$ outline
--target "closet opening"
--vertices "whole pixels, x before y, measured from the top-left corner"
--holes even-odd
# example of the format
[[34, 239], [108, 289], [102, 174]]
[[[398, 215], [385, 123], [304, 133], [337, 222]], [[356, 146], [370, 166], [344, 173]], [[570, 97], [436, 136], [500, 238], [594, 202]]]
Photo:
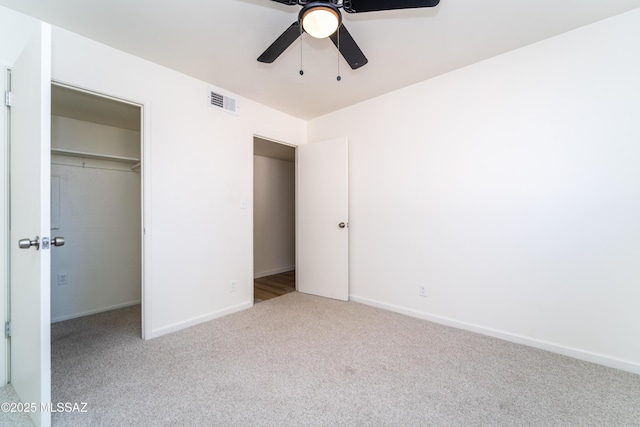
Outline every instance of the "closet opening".
[[[51, 96], [51, 234], [65, 236], [65, 245], [51, 252], [51, 325], [78, 318], [76, 328], [82, 328], [80, 319], [87, 319], [89, 315], [121, 309], [136, 311], [135, 333], [142, 337], [143, 232], [142, 221], [142, 106], [128, 102], [52, 82]], [[117, 322], [105, 326], [118, 327]]]
[[296, 266], [295, 234], [296, 160], [296, 147], [271, 141], [255, 136], [254, 140], [253, 201], [254, 303], [277, 297], [296, 290], [295, 270]]

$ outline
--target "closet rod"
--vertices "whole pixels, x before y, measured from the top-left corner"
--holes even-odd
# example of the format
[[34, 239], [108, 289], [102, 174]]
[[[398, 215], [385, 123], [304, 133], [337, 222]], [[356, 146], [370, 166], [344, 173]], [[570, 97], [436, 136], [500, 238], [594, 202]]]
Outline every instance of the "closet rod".
[[128, 157], [109, 155], [105, 154], [85, 152], [73, 150], [55, 148], [51, 148], [51, 153], [54, 154], [67, 155], [69, 156], [87, 158], [108, 160], [124, 162], [131, 163], [139, 163], [141, 159]]

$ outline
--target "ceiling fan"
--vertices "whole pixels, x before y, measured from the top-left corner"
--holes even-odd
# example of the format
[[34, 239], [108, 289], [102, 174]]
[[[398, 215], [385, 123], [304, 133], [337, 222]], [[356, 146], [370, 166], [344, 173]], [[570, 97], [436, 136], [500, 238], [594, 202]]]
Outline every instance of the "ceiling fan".
[[437, 6], [440, 0], [318, 0], [314, 1], [298, 0], [270, 0], [290, 6], [298, 5], [302, 6], [298, 16], [298, 20], [283, 32], [258, 58], [258, 62], [272, 63], [296, 40], [305, 32], [316, 38], [324, 38], [329, 37], [353, 70], [365, 65], [368, 61], [342, 22], [341, 8], [348, 13], [356, 13], [391, 10], [396, 9], [423, 8]]

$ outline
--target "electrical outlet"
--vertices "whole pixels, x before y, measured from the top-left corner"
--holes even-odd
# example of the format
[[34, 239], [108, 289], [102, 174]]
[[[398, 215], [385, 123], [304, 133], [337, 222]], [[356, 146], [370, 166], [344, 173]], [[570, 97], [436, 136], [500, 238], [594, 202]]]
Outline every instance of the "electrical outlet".
[[426, 284], [420, 284], [419, 287], [419, 295], [423, 297], [426, 297], [427, 295], [427, 288]]
[[68, 283], [68, 278], [66, 273], [58, 273], [57, 276], [57, 284], [60, 285], [67, 285]]
[[231, 281], [230, 288], [230, 292], [236, 292], [237, 286], [236, 288], [236, 283], [235, 281]]

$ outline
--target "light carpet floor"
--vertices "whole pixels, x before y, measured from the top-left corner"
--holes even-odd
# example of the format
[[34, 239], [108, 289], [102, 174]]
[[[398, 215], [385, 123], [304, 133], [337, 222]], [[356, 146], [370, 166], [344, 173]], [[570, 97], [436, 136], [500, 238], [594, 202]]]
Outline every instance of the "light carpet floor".
[[11, 385], [10, 384], [0, 388], [0, 403], [16, 404], [13, 406], [9, 406], [7, 410], [0, 411], [0, 426], [5, 427], [33, 427], [33, 424], [28, 415], [25, 413], [17, 411], [21, 402]]
[[54, 426], [476, 426], [640, 425], [640, 376], [351, 302], [343, 302], [293, 293], [258, 304], [254, 308], [149, 341], [140, 340], [140, 307], [134, 307], [54, 324], [52, 330], [52, 394], [54, 402], [87, 402], [88, 413], [53, 413]]

